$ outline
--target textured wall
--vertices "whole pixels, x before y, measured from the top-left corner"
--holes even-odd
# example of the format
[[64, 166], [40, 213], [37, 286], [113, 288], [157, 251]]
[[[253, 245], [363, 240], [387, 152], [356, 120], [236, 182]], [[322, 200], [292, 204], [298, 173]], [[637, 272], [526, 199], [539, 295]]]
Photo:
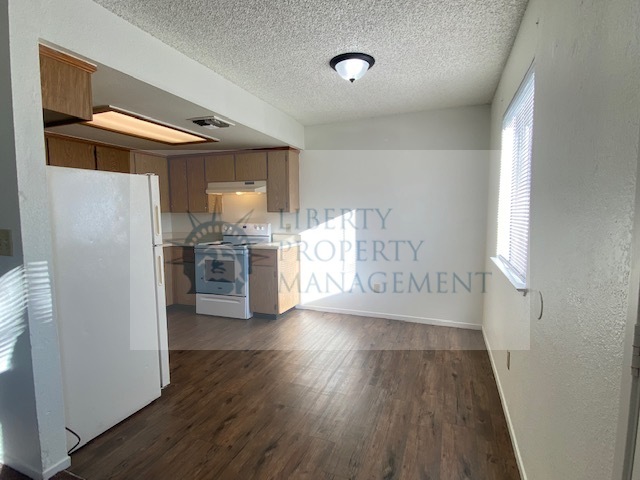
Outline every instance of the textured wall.
[[[496, 94], [492, 116], [492, 145], [499, 147], [502, 115], [531, 62], [535, 59], [536, 83], [532, 187], [530, 282], [533, 293], [527, 297], [519, 296], [506, 281], [496, 281], [485, 302], [484, 328], [495, 365], [526, 475], [531, 479], [616, 479], [621, 457], [615, 451], [623, 382], [629, 382], [628, 367], [623, 361], [631, 242], [638, 149], [640, 102], [638, 83], [640, 71], [637, 26], [640, 19], [637, 2], [629, 0], [615, 2], [532, 0]], [[491, 169], [489, 212], [496, 212], [499, 158], [494, 154]], [[495, 254], [495, 215], [489, 215], [487, 254]], [[519, 349], [530, 334], [530, 350], [512, 352], [511, 369], [507, 371], [504, 348]], [[538, 290], [544, 295], [544, 317], [539, 321]]]
[[[45, 177], [44, 147], [41, 110], [37, 34], [33, 27], [32, 17], [39, 18], [40, 2], [29, 2], [8, 1], [9, 25], [8, 30], [10, 41], [1, 48], [8, 49], [11, 69], [7, 73], [11, 83], [10, 93], [3, 77], [3, 98], [11, 101], [12, 109], [3, 110], [3, 134], [9, 135], [1, 144], [4, 175], [0, 176], [4, 196], [19, 194], [9, 199], [1, 217], [11, 217], [6, 226], [14, 229], [15, 255], [11, 260], [13, 264], [34, 267], [38, 265], [46, 270], [51, 264], [51, 250]], [[51, 292], [46, 286], [43, 292], [45, 303], [37, 304], [35, 295], [31, 295], [23, 313], [23, 330], [11, 351], [10, 367], [0, 375], [0, 386], [2, 394], [2, 437], [4, 462], [36, 478], [49, 470], [54, 472], [68, 464], [68, 457], [66, 453], [60, 367], [56, 329], [51, 319]], [[4, 261], [0, 270], [5, 273]], [[14, 299], [19, 293], [13, 290]], [[10, 66], [4, 62], [4, 68]]]
[[484, 150], [489, 148], [489, 131], [490, 123], [486, 120], [490, 110], [488, 105], [443, 109], [383, 116], [359, 120], [338, 122], [306, 127], [305, 132], [306, 149], [349, 150], [360, 149], [383, 150]]
[[[303, 127], [281, 112], [93, 3], [82, 0], [31, 0], [7, 0], [0, 2], [3, 11], [0, 22], [3, 26], [0, 47], [3, 60], [0, 81], [3, 106], [10, 100], [13, 106], [3, 110], [1, 116], [3, 141], [0, 146], [4, 163], [1, 168], [2, 199], [1, 228], [14, 228], [15, 258], [0, 260], [0, 274], [20, 263], [51, 265], [50, 223], [47, 200], [38, 54], [38, 41], [45, 41], [115, 68], [146, 82], [216, 111], [234, 120], [297, 146], [303, 147]], [[3, 412], [9, 417], [2, 424], [3, 456], [6, 463], [34, 477], [63, 469], [67, 462], [58, 339], [55, 324], [49, 317], [46, 322], [30, 303], [27, 319], [29, 329], [14, 350], [15, 368], [11, 377], [0, 373]], [[8, 71], [7, 53], [12, 61]]]
[[[267, 213], [265, 196], [224, 197], [223, 221], [235, 222], [250, 214], [244, 221], [271, 222], [275, 232], [284, 232], [284, 225], [291, 224], [293, 232], [302, 234], [309, 252], [301, 257], [303, 304], [317, 309], [416, 321], [476, 326], [480, 325], [483, 300], [481, 276], [474, 273], [484, 271], [484, 263], [490, 110], [487, 105], [390, 116], [307, 127], [305, 143], [310, 147], [301, 154], [300, 192], [301, 196], [301, 215]], [[362, 212], [357, 213], [356, 228], [342, 228], [340, 222], [326, 222], [326, 208], [331, 216], [341, 216], [341, 209], [369, 208], [378, 209], [385, 214], [391, 209], [384, 227], [375, 212], [371, 212], [366, 226]], [[365, 285], [349, 293], [326, 287], [327, 275], [341, 280], [341, 272], [356, 272]], [[192, 227], [187, 214], [171, 214], [171, 222], [174, 232], [190, 231]], [[340, 252], [340, 241], [360, 242], [363, 249], [359, 260], [355, 246], [341, 258], [341, 254], [331, 255], [332, 247]], [[409, 291], [412, 273], [420, 284], [429, 273], [432, 293], [424, 287], [419, 293], [415, 287]], [[453, 273], [457, 274], [469, 285], [468, 272], [473, 272], [470, 293], [458, 282], [453, 293]], [[367, 282], [371, 277], [372, 283], [387, 284], [385, 293], [372, 293]], [[407, 243], [402, 244], [396, 261], [395, 242], [411, 240], [418, 251], [415, 257]], [[210, 221], [210, 215], [196, 215], [200, 222]], [[439, 293], [437, 272], [444, 272], [440, 277], [443, 282]], [[492, 279], [487, 277], [487, 289], [491, 288]], [[386, 256], [374, 253], [374, 247]], [[315, 212], [320, 226], [315, 226]]]

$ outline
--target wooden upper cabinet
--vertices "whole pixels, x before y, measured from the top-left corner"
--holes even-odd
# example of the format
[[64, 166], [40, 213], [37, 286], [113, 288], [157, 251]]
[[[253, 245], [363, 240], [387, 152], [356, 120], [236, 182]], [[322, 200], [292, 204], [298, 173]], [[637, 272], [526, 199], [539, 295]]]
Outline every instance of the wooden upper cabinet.
[[169, 185], [171, 202], [170, 211], [175, 213], [192, 212], [207, 212], [209, 208], [206, 192], [205, 165], [205, 161], [204, 157], [175, 157], [168, 160], [169, 166]]
[[190, 212], [208, 212], [208, 205], [206, 192], [205, 167], [205, 162], [204, 157], [189, 157], [187, 160], [187, 179], [188, 201], [188, 208]]
[[95, 145], [85, 142], [56, 137], [46, 137], [47, 151], [47, 162], [49, 165], [56, 166], [87, 169], [96, 169]]
[[205, 157], [205, 173], [206, 183], [213, 182], [230, 182], [235, 180], [235, 159], [233, 154], [226, 154], [222, 155], [212, 155]]
[[267, 211], [272, 212], [293, 212], [299, 209], [299, 153], [294, 150], [277, 150], [268, 152], [267, 204]]
[[57, 124], [70, 123], [83, 120], [91, 120], [93, 111], [92, 100], [91, 75], [96, 71], [96, 67], [84, 61], [40, 44], [40, 70], [42, 94], [42, 103], [45, 125], [50, 126]]
[[239, 181], [262, 180], [267, 180], [267, 152], [262, 151], [260, 152], [251, 152], [239, 153], [235, 155], [235, 180]]
[[166, 157], [152, 155], [135, 152], [133, 156], [135, 165], [135, 174], [143, 174], [150, 173], [155, 174], [159, 177], [160, 199], [162, 212], [170, 212], [170, 206], [169, 176], [168, 167], [168, 161]]
[[189, 206], [189, 199], [187, 187], [187, 158], [172, 158], [169, 162], [169, 174], [170, 196], [170, 211], [176, 213], [188, 212]]
[[169, 159], [169, 179], [171, 195], [171, 212], [220, 212], [220, 197], [206, 195], [207, 184], [211, 182], [251, 181], [267, 180], [267, 212], [294, 212], [299, 209], [299, 151], [292, 149], [281, 149], [220, 154], [212, 154], [204, 156], [174, 157]]
[[126, 173], [131, 173], [135, 172], [135, 168], [130, 151], [125, 149], [96, 145], [96, 161], [98, 170]]

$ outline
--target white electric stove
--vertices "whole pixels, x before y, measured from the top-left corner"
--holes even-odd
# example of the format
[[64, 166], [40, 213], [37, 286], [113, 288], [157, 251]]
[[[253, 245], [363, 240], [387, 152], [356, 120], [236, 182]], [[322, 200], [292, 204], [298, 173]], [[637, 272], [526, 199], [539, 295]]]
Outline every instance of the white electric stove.
[[245, 319], [253, 317], [249, 305], [249, 254], [248, 245], [271, 242], [271, 224], [223, 224], [223, 240], [214, 242], [202, 243], [195, 246], [196, 278], [196, 313], [200, 314]]

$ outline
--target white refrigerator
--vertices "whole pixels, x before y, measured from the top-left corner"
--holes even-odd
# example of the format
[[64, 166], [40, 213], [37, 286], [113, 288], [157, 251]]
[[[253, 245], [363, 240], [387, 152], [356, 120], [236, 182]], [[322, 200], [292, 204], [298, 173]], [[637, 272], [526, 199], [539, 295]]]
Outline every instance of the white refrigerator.
[[[159, 397], [163, 387], [169, 384], [169, 363], [161, 221], [158, 178], [154, 175], [136, 175], [48, 166], [47, 170], [53, 242], [53, 292], [59, 336], [67, 426], [81, 437], [80, 447]], [[69, 446], [75, 444], [75, 437], [68, 436]]]

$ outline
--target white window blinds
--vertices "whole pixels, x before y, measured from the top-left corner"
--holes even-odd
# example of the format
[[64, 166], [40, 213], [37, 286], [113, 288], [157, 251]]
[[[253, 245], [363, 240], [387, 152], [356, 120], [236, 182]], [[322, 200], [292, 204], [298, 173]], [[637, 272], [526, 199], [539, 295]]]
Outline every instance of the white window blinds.
[[524, 286], [526, 282], [528, 259], [531, 169], [535, 74], [532, 69], [527, 75], [504, 116], [503, 122], [498, 225], [498, 237], [497, 254], [499, 258]]

